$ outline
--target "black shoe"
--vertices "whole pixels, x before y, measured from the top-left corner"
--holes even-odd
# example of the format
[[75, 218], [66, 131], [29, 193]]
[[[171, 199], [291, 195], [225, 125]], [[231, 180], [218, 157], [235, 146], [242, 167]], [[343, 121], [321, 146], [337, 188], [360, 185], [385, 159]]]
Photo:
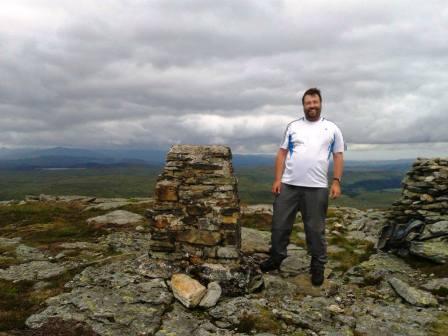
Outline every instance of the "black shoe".
[[322, 268], [311, 268], [311, 281], [314, 286], [320, 286], [323, 284], [324, 280], [324, 269]]
[[280, 265], [281, 265], [281, 261], [275, 260], [271, 258], [268, 259], [264, 261], [265, 262], [260, 263], [260, 268], [262, 272], [268, 272], [274, 270], [279, 269]]

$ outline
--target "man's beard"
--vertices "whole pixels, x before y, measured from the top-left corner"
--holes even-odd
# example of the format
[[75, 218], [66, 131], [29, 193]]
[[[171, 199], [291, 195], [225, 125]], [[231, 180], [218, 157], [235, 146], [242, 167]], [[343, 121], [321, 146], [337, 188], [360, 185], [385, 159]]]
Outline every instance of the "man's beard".
[[317, 120], [320, 118], [321, 108], [314, 108], [305, 110], [304, 111], [306, 118], [307, 119], [313, 121]]

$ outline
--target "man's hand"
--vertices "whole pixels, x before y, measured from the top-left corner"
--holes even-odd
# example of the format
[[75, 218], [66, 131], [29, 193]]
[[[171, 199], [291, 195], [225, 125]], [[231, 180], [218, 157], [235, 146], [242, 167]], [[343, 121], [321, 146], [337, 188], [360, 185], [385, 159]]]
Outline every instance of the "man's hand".
[[330, 197], [331, 199], [335, 199], [339, 197], [341, 194], [341, 187], [339, 181], [335, 180], [334, 180], [331, 186], [330, 193]]
[[275, 180], [272, 186], [272, 193], [277, 194], [279, 194], [281, 189], [281, 181]]

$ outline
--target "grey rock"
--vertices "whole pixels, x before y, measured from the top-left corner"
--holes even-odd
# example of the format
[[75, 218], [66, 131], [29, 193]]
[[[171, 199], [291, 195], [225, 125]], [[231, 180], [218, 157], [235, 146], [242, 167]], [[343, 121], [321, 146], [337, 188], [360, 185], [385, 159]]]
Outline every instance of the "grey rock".
[[68, 270], [77, 266], [72, 264], [58, 264], [52, 263], [48, 261], [32, 261], [27, 263], [16, 265], [11, 266], [5, 269], [0, 269], [0, 279], [11, 281], [16, 281], [27, 280], [34, 281], [47, 279], [58, 276], [64, 273]]
[[128, 253], [137, 253], [142, 254], [147, 252], [150, 248], [150, 235], [145, 233], [135, 232], [114, 232], [110, 234], [99, 239], [98, 245], [102, 246], [97, 248], [101, 250], [111, 250], [115, 252]]
[[217, 255], [218, 257], [227, 259], [228, 258], [232, 259], [233, 258], [238, 258], [239, 256], [239, 250], [235, 247], [231, 247], [228, 246], [224, 247], [218, 247], [217, 250]]
[[195, 335], [195, 332], [198, 328], [201, 323], [200, 319], [193, 315], [186, 309], [179, 304], [175, 303], [172, 310], [165, 315], [161, 326], [159, 331], [155, 334], [156, 336], [179, 335]]
[[410, 247], [410, 253], [428, 259], [436, 263], [445, 264], [448, 262], [448, 241], [437, 241], [431, 240], [429, 241], [418, 242], [416, 241], [412, 241]]
[[0, 237], [0, 249], [4, 250], [13, 248], [20, 244], [20, 242], [22, 238], [20, 237], [10, 238]]
[[47, 255], [38, 249], [22, 244], [21, 244], [17, 246], [15, 251], [17, 259], [21, 261], [39, 261], [48, 260], [48, 255]]
[[59, 248], [66, 249], [75, 249], [86, 250], [101, 251], [105, 251], [106, 247], [100, 244], [96, 243], [85, 242], [79, 241], [81, 242], [67, 242], [59, 244]]
[[130, 225], [140, 223], [144, 221], [144, 217], [138, 214], [123, 210], [115, 210], [105, 215], [94, 217], [87, 219], [87, 223], [91, 224], [102, 225]]
[[212, 282], [207, 285], [207, 291], [205, 295], [202, 299], [199, 304], [199, 306], [203, 307], [208, 308], [215, 306], [221, 296], [222, 292], [222, 290], [218, 282]]
[[95, 210], [109, 210], [114, 209], [131, 204], [131, 202], [129, 201], [111, 201], [113, 202], [109, 202], [101, 203], [89, 206], [84, 209], [84, 211]]
[[308, 269], [310, 264], [311, 259], [306, 250], [302, 249], [300, 250], [293, 250], [288, 252], [288, 256], [282, 262], [280, 268], [281, 272], [287, 273], [293, 275], [297, 274], [302, 273]]
[[32, 328], [37, 328], [47, 321], [51, 317], [59, 317], [66, 320], [84, 321], [96, 332], [100, 335], [110, 335], [117, 336], [126, 334], [131, 336], [155, 334], [162, 322], [162, 316], [173, 301], [173, 297], [165, 283], [162, 279], [148, 280], [135, 273], [137, 263], [134, 259], [122, 262], [117, 262], [99, 267], [88, 267], [71, 281], [67, 288], [72, 288], [71, 292], [61, 294], [46, 301], [48, 307], [43, 311], [28, 318], [26, 324]]
[[435, 297], [431, 294], [427, 292], [420, 290], [409, 285], [403, 281], [397, 278], [392, 278], [388, 280], [391, 285], [396, 292], [401, 297], [410, 304], [418, 306], [436, 306], [438, 303]]
[[267, 231], [262, 231], [254, 229], [242, 227], [241, 230], [241, 237], [242, 241], [241, 250], [243, 253], [250, 254], [258, 252], [268, 253], [270, 249], [270, 245], [271, 233]]
[[43, 281], [39, 281], [37, 282], [33, 285], [33, 289], [35, 290], [39, 290], [47, 288], [51, 286], [51, 283], [49, 282]]
[[221, 325], [233, 326], [237, 328], [241, 321], [249, 316], [259, 316], [261, 309], [260, 305], [256, 303], [257, 302], [244, 297], [234, 297], [236, 298], [226, 299], [221, 301], [214, 307], [207, 311], [212, 318], [225, 323]]
[[297, 291], [298, 288], [292, 283], [278, 276], [269, 274], [265, 274], [263, 275], [265, 290], [265, 296], [273, 298], [289, 297], [294, 295]]
[[363, 262], [360, 264], [353, 267], [347, 271], [346, 276], [353, 276], [358, 277], [360, 276], [368, 280], [376, 282], [382, 279], [387, 279], [398, 274], [403, 278], [415, 276], [416, 271], [400, 258], [392, 254], [379, 252], [381, 253], [372, 255], [368, 260]]
[[374, 336], [380, 335], [395, 336], [421, 336], [428, 335], [428, 330], [436, 320], [438, 313], [433, 309], [418, 310], [411, 306], [408, 306], [398, 303], [392, 305], [376, 304], [370, 303], [368, 306], [361, 303], [361, 307], [354, 312], [356, 320], [355, 332], [361, 335]]
[[157, 278], [170, 279], [174, 273], [181, 273], [181, 268], [176, 264], [166, 260], [152, 260], [146, 255], [139, 258], [140, 265], [138, 267], [137, 272], [140, 274], [150, 278]]
[[438, 279], [433, 279], [426, 283], [420, 286], [426, 290], [433, 292], [441, 296], [448, 296], [448, 278], [436, 278]]

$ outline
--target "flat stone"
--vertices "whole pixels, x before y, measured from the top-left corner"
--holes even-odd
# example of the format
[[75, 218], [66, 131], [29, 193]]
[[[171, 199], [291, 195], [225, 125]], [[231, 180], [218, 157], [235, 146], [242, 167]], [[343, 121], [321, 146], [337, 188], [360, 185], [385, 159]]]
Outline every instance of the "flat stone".
[[228, 246], [229, 247], [218, 247], [217, 250], [217, 257], [220, 258], [231, 259], [235, 259], [239, 257], [239, 251], [236, 247], [232, 247]]
[[202, 230], [192, 229], [188, 229], [190, 230], [181, 231], [177, 233], [176, 237], [177, 241], [187, 242], [193, 244], [211, 246], [218, 244], [221, 239], [221, 235], [220, 232]]
[[389, 283], [399, 296], [403, 298], [407, 302], [413, 305], [418, 306], [436, 306], [438, 303], [436, 299], [433, 295], [428, 292], [423, 291], [413, 287], [409, 285], [405, 282], [397, 278], [388, 279]]
[[73, 267], [73, 265], [67, 264], [60, 264], [52, 263], [48, 261], [32, 261], [27, 263], [16, 265], [11, 266], [5, 269], [0, 269], [0, 279], [11, 281], [19, 281], [26, 280], [35, 281], [47, 279], [58, 276], [64, 273], [68, 270]]
[[196, 280], [192, 278], [185, 274], [177, 273], [172, 276], [171, 281], [171, 287], [175, 298], [177, 298], [184, 306], [188, 308], [197, 306], [203, 297], [206, 293], [207, 289], [201, 284]]
[[428, 230], [432, 233], [448, 233], [448, 221], [438, 221], [438, 222], [431, 224], [430, 224], [426, 226]]
[[160, 201], [177, 201], [178, 199], [178, 192], [179, 184], [178, 182], [164, 180], [160, 181], [156, 184], [155, 192], [156, 196], [156, 198]]
[[405, 261], [398, 257], [392, 254], [386, 253], [379, 253], [377, 254], [373, 254], [368, 260], [363, 262], [360, 264], [355, 266], [347, 271], [347, 275], [361, 276], [365, 278], [374, 280], [378, 281], [384, 278], [388, 278], [392, 275], [400, 274], [404, 277], [411, 277], [416, 273]]
[[130, 225], [140, 223], [146, 219], [142, 216], [128, 211], [122, 210], [116, 210], [110, 213], [100, 216], [94, 217], [87, 219], [87, 223], [91, 224], [100, 225]]

